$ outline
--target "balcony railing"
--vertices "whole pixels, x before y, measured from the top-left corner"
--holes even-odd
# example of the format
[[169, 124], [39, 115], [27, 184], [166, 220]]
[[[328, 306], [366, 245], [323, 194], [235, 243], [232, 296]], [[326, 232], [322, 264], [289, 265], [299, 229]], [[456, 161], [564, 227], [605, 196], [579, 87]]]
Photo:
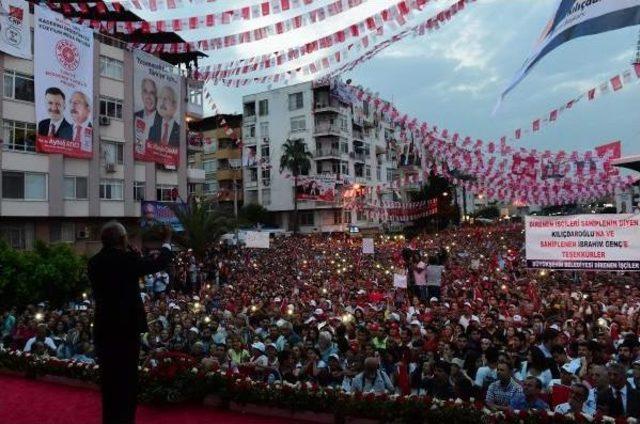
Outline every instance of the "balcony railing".
[[317, 149], [314, 155], [315, 158], [324, 157], [341, 157], [342, 154], [339, 149], [329, 148], [320, 148], [322, 149]]
[[243, 123], [255, 123], [256, 121], [256, 115], [254, 114], [252, 115], [244, 115], [243, 118]]
[[341, 128], [341, 127], [337, 125], [323, 124], [316, 124], [315, 128], [314, 129], [314, 134], [334, 134], [341, 135], [346, 132], [346, 131]]
[[340, 112], [340, 110], [341, 106], [339, 102], [335, 101], [318, 101], [320, 102], [316, 102], [314, 109], [315, 112], [327, 111], [331, 111]]
[[240, 170], [228, 169], [218, 169], [216, 173], [216, 177], [218, 181], [227, 180], [242, 180], [242, 171]]

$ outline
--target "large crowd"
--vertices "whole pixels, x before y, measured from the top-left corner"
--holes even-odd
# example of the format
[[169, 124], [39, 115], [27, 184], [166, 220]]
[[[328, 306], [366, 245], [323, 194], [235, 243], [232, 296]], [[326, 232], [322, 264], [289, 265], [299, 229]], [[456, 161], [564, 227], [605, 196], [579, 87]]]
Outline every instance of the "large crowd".
[[[423, 394], [442, 399], [482, 399], [490, 410], [550, 410], [560, 413], [640, 417], [640, 289], [636, 273], [527, 271], [524, 261], [524, 233], [522, 224], [462, 227], [408, 239], [402, 236], [375, 236], [375, 254], [362, 254], [362, 239], [343, 234], [294, 236], [273, 240], [270, 249], [247, 249], [220, 244], [209, 250], [204, 258], [196, 259], [189, 250], [177, 254], [170, 270], [143, 278], [140, 282], [149, 328], [142, 336], [141, 367], [154, 368], [161, 352], [182, 352], [196, 358], [204, 369], [233, 371], [270, 384], [300, 385], [310, 383], [351, 392]], [[65, 309], [52, 309], [45, 303], [3, 312], [0, 330], [4, 346], [40, 355], [93, 363], [92, 326], [93, 303], [89, 292]]]

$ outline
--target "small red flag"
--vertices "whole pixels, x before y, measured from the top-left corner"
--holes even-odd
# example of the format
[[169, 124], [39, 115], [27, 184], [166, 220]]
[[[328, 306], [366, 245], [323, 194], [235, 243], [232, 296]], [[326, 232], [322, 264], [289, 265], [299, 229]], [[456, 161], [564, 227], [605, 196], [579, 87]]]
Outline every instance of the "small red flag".
[[611, 83], [614, 90], [615, 91], [617, 91], [623, 88], [623, 87], [622, 81], [620, 75], [618, 75], [611, 79]]

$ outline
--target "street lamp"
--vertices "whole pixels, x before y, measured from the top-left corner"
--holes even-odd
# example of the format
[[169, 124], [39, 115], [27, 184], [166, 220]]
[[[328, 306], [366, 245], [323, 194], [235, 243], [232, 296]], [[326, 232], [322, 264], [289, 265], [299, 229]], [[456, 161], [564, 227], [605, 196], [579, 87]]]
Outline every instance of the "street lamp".
[[232, 175], [234, 198], [234, 217], [236, 222], [235, 229], [235, 240], [237, 244], [239, 242], [238, 237], [238, 195], [237, 190], [238, 192], [237, 184], [236, 171], [242, 167], [242, 159], [229, 159], [229, 163], [232, 170]]

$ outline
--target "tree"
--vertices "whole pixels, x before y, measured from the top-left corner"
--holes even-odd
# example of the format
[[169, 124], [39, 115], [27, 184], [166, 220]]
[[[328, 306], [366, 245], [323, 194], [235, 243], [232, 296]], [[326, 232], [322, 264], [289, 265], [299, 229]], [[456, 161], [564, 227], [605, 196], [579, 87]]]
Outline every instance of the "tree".
[[252, 226], [257, 224], [268, 225], [273, 225], [273, 218], [272, 213], [261, 205], [255, 203], [251, 203], [242, 207], [239, 214], [241, 221]]
[[311, 163], [310, 159], [312, 156], [310, 152], [306, 150], [306, 145], [302, 139], [288, 139], [283, 145], [283, 152], [280, 161], [280, 170], [281, 174], [286, 168], [293, 175], [294, 181], [294, 187], [293, 191], [294, 201], [294, 233], [297, 233], [298, 229], [298, 212], [297, 189], [298, 176], [308, 173], [311, 167]]
[[180, 245], [185, 248], [191, 248], [198, 259], [203, 259], [206, 249], [213, 243], [217, 242], [221, 235], [225, 233], [232, 227], [232, 219], [215, 209], [211, 208], [211, 203], [194, 198], [189, 198], [186, 203], [177, 203], [172, 206], [172, 210], [184, 228], [184, 231], [175, 235], [174, 240]]
[[20, 308], [32, 303], [48, 300], [55, 307], [60, 306], [71, 299], [78, 296], [89, 287], [86, 275], [86, 258], [76, 254], [70, 246], [64, 243], [48, 245], [38, 241], [33, 251], [21, 251], [10, 248], [5, 242], [0, 241], [0, 307], [16, 306]]

